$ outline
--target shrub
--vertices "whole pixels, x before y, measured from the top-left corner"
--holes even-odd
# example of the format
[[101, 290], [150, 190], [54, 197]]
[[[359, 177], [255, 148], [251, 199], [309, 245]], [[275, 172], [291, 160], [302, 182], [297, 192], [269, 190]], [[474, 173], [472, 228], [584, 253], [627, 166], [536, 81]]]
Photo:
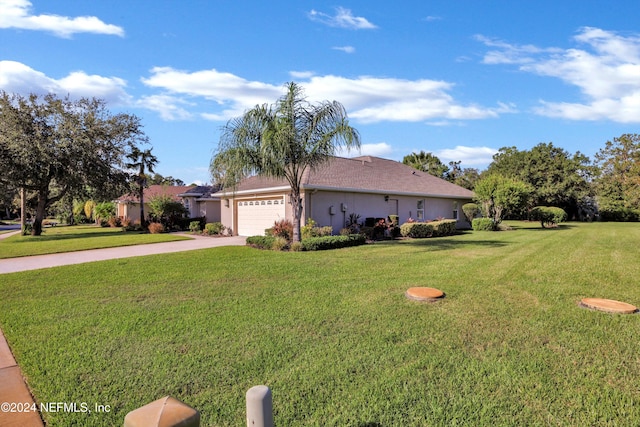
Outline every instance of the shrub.
[[281, 237], [275, 237], [272, 244], [271, 249], [277, 251], [281, 251], [287, 249], [288, 245], [288, 241], [285, 238]]
[[366, 243], [366, 240], [364, 236], [360, 234], [352, 234], [345, 236], [335, 236], [313, 237], [306, 239], [301, 242], [303, 247], [306, 251], [326, 250], [361, 245]]
[[433, 227], [433, 237], [447, 236], [455, 234], [457, 230], [456, 225], [456, 220], [440, 220], [429, 224]]
[[434, 232], [434, 228], [431, 223], [417, 222], [407, 222], [402, 224], [400, 228], [400, 232], [403, 237], [420, 238], [424, 238], [431, 237]]
[[206, 217], [194, 217], [192, 218], [174, 218], [174, 226], [178, 227], [182, 230], [189, 230], [192, 222], [199, 222], [199, 231], [204, 230], [206, 223]]
[[472, 220], [472, 227], [474, 231], [496, 231], [496, 224], [492, 218], [476, 218]]
[[405, 222], [400, 228], [400, 233], [403, 237], [420, 238], [437, 237], [455, 234], [456, 230], [456, 220], [440, 220], [428, 223], [420, 222]]
[[555, 226], [561, 222], [566, 221], [567, 217], [566, 213], [563, 209], [556, 207], [537, 206], [531, 210], [530, 216], [532, 220], [540, 221], [541, 225], [543, 228]]
[[477, 204], [473, 203], [467, 203], [462, 206], [463, 214], [464, 212], [465, 217], [468, 221], [471, 224], [474, 218], [478, 216], [480, 213], [480, 208]]
[[304, 239], [312, 237], [316, 237], [329, 236], [333, 233], [333, 229], [331, 226], [327, 226], [319, 227], [316, 222], [310, 217], [306, 222], [304, 226], [301, 227], [301, 238]]
[[295, 252], [299, 252], [304, 250], [303, 244], [300, 242], [293, 242], [290, 246], [290, 250]]
[[193, 233], [197, 233], [201, 231], [201, 226], [200, 221], [191, 221], [189, 224], [189, 231]]
[[113, 228], [122, 226], [120, 218], [115, 216], [111, 216], [107, 221], [108, 225]]
[[212, 235], [219, 235], [223, 232], [225, 227], [220, 222], [217, 222], [213, 223], [207, 223], [205, 226], [204, 233], [211, 236]]
[[309, 217], [306, 221], [304, 226], [301, 226], [301, 239], [305, 239], [311, 237], [313, 237], [311, 233], [313, 229], [316, 225], [316, 221]]
[[149, 232], [152, 234], [157, 234], [162, 233], [166, 230], [163, 224], [156, 222], [151, 222], [148, 227]]
[[246, 244], [252, 247], [263, 249], [272, 249], [273, 245], [276, 238], [272, 236], [251, 236], [246, 238]]
[[630, 208], [622, 207], [612, 207], [610, 208], [604, 208], [599, 210], [599, 221], [625, 222], [636, 222], [640, 221], [640, 210]]
[[271, 229], [269, 234], [274, 237], [281, 237], [289, 241], [292, 239], [293, 233], [293, 226], [292, 222], [288, 220], [282, 219], [283, 220], [276, 221]]

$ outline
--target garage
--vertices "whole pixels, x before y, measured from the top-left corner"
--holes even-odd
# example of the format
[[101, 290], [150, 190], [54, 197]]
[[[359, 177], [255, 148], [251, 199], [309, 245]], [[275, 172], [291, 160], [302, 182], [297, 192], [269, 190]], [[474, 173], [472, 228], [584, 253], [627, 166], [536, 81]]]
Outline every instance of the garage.
[[271, 228], [277, 220], [281, 220], [285, 218], [285, 201], [283, 196], [275, 198], [263, 199], [242, 200], [238, 201], [237, 210], [237, 225], [238, 235], [245, 236], [264, 235], [265, 229]]

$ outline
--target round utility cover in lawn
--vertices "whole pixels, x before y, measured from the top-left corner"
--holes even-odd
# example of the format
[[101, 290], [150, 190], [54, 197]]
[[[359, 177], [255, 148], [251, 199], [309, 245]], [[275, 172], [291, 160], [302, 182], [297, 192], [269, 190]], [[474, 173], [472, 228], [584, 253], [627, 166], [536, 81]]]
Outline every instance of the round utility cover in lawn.
[[444, 297], [446, 295], [440, 290], [435, 288], [425, 287], [412, 287], [407, 290], [405, 294], [407, 298], [420, 301], [435, 301]]
[[581, 306], [589, 309], [607, 312], [611, 313], [630, 314], [636, 312], [638, 308], [630, 304], [614, 300], [598, 298], [585, 298], [581, 300]]

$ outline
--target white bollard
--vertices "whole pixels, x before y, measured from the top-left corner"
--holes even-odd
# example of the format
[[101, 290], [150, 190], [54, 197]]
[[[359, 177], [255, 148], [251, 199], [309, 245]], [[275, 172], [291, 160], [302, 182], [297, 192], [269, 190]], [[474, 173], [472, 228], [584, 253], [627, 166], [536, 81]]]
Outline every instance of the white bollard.
[[274, 427], [273, 419], [272, 398], [271, 390], [267, 386], [259, 385], [251, 388], [247, 391], [246, 396], [247, 427]]

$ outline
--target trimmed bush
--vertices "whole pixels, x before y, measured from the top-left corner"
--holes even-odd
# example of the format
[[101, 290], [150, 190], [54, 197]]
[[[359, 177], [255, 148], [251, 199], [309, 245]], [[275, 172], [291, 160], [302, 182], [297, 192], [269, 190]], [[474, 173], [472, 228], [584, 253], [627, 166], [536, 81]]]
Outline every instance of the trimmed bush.
[[335, 236], [313, 237], [306, 239], [301, 242], [304, 250], [308, 251], [327, 250], [362, 245], [366, 243], [366, 238], [360, 234], [353, 234], [345, 236]]
[[496, 225], [492, 218], [475, 218], [472, 222], [472, 229], [475, 231], [495, 231], [496, 229]]
[[477, 204], [473, 203], [467, 203], [462, 206], [462, 210], [466, 218], [470, 224], [471, 224], [474, 218], [480, 214], [481, 210], [479, 206]]
[[456, 234], [456, 220], [440, 220], [426, 223], [424, 222], [405, 222], [400, 228], [400, 233], [403, 237], [420, 238], [438, 237]]
[[153, 222], [149, 224], [148, 229], [151, 234], [157, 234], [162, 233], [166, 230], [165, 229], [164, 225], [158, 222]]
[[433, 236], [434, 237], [447, 236], [455, 234], [457, 230], [456, 225], [456, 220], [440, 220], [442, 221], [437, 221], [430, 223], [434, 229]]
[[617, 208], [604, 208], [599, 210], [599, 220], [607, 222], [607, 221], [616, 222], [636, 222], [640, 221], [640, 210], [630, 208], [622, 207]]
[[553, 227], [562, 222], [567, 220], [567, 214], [563, 209], [556, 207], [537, 206], [531, 210], [530, 215], [531, 219], [534, 220], [540, 221], [542, 227], [545, 228], [549, 227]]
[[218, 222], [214, 222], [216, 223], [207, 223], [205, 226], [204, 233], [208, 235], [219, 235], [223, 232], [225, 228], [222, 223]]
[[434, 228], [432, 224], [433, 223], [415, 222], [410, 223], [408, 222], [401, 225], [400, 232], [403, 237], [420, 238], [425, 238], [432, 237], [434, 233]]
[[249, 246], [261, 249], [271, 249], [273, 246], [276, 238], [273, 236], [251, 236], [246, 238], [246, 244]]

